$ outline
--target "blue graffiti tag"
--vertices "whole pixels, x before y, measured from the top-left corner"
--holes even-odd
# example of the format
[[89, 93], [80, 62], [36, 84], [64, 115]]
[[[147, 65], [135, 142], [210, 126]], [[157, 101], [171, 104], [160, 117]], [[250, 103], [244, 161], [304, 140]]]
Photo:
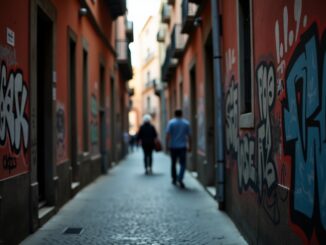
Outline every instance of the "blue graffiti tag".
[[[307, 234], [311, 237], [314, 223], [322, 225], [321, 229], [325, 233], [326, 225], [326, 118], [326, 53], [324, 53], [323, 61], [319, 60], [319, 53], [322, 53], [319, 49], [317, 41], [316, 28], [314, 24], [303, 36], [289, 64], [286, 75], [286, 97], [283, 107], [283, 116], [285, 144], [285, 152], [292, 156], [293, 161], [292, 174], [292, 208], [295, 213], [292, 218], [303, 215], [307, 220], [305, 223], [302, 218], [297, 218], [295, 222], [298, 222], [304, 229]], [[319, 214], [318, 220], [312, 220]]]

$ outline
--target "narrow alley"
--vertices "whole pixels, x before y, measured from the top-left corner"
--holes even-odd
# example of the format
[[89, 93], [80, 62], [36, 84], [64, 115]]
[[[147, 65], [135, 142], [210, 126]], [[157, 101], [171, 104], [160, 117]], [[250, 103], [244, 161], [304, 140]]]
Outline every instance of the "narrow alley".
[[[23, 241], [21, 245], [54, 244], [184, 244], [204, 245], [215, 244], [246, 244], [240, 233], [226, 214], [218, 210], [216, 202], [205, 190], [200, 183], [187, 172], [185, 179], [186, 189], [182, 189], [171, 184], [170, 173], [170, 159], [165, 153], [154, 153], [153, 175], [145, 175], [143, 169], [142, 151], [139, 149], [131, 154], [107, 174], [100, 177], [94, 182], [81, 191], [70, 201], [50, 220], [34, 234]], [[80, 234], [65, 234], [68, 228], [81, 228]]]
[[[0, 245], [35, 244], [161, 244], [165, 245], [194, 244], [204, 245], [235, 244], [271, 245], [278, 244], [326, 244], [326, 1], [319, 0], [7, 0], [2, 0], [0, 7]], [[151, 152], [161, 142], [161, 153], [155, 152], [154, 175], [144, 175], [142, 149], [147, 157], [147, 171], [151, 172]], [[173, 159], [179, 158], [181, 167], [178, 176], [170, 165], [170, 152]], [[137, 152], [129, 152], [135, 144], [141, 145]]]

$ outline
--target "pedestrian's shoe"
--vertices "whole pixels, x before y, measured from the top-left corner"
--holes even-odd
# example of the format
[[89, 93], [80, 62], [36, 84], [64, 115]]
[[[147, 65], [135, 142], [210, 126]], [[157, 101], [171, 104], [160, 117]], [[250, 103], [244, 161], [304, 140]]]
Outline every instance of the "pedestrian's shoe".
[[177, 184], [176, 180], [172, 180], [172, 184], [175, 185]]
[[178, 181], [180, 188], [185, 189], [186, 188], [183, 182], [182, 181]]
[[147, 169], [145, 169], [145, 175], [148, 175], [149, 173]]
[[149, 168], [148, 174], [149, 173], [151, 176], [153, 173], [152, 168]]

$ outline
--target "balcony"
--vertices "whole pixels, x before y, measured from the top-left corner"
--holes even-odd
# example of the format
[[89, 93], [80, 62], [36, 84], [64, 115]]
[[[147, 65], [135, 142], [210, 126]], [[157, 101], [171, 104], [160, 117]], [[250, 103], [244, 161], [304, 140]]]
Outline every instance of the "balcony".
[[165, 3], [163, 6], [161, 16], [162, 22], [168, 24], [170, 22], [171, 16], [171, 7]]
[[126, 20], [126, 35], [127, 37], [129, 42], [133, 42], [134, 41], [133, 32], [133, 22], [128, 20]]
[[184, 51], [186, 42], [188, 37], [188, 34], [182, 34], [181, 32], [181, 28], [182, 28], [181, 24], [175, 24], [171, 35], [171, 56], [174, 58], [180, 58], [182, 55]]
[[163, 85], [162, 81], [157, 81], [154, 85], [154, 91], [155, 95], [160, 97], [164, 89], [164, 85]]
[[126, 81], [130, 80], [132, 77], [133, 76], [132, 71], [131, 58], [131, 54], [128, 46], [129, 42], [128, 40], [118, 40], [117, 39], [116, 44], [117, 61], [119, 68], [119, 69], [123, 79]]
[[157, 34], [157, 42], [164, 42], [165, 40], [166, 31], [165, 28], [161, 27], [160, 28]]
[[128, 88], [127, 90], [129, 97], [130, 97], [134, 96], [135, 92], [135, 89], [133, 88]]
[[175, 0], [169, 0], [166, 2], [170, 5], [174, 5], [175, 4]]
[[178, 61], [177, 59], [173, 58], [172, 57], [171, 49], [170, 45], [167, 49], [166, 54], [166, 56], [163, 64], [161, 69], [162, 79], [164, 81], [168, 83], [174, 73], [177, 67]]
[[182, 33], [190, 33], [194, 28], [194, 22], [198, 8], [198, 7], [196, 4], [188, 2], [190, 1], [188, 0], [183, 0], [182, 3]]
[[125, 14], [126, 10], [126, 0], [105, 0], [105, 1], [107, 4], [110, 12], [113, 19], [115, 19], [119, 16], [123, 16]]
[[147, 81], [144, 86], [145, 86], [146, 90], [148, 88], [154, 87], [156, 82], [156, 79], [152, 79], [152, 80]]

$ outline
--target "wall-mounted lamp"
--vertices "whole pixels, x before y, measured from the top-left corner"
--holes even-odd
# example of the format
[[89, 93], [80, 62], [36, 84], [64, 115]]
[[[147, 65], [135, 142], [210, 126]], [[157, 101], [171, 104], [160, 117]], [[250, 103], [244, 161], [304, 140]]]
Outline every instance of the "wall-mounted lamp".
[[82, 6], [79, 10], [79, 14], [80, 16], [84, 16], [88, 14], [88, 12], [87, 8], [83, 7]]
[[196, 17], [194, 20], [193, 25], [196, 27], [200, 26], [202, 22], [202, 18], [200, 17]]

